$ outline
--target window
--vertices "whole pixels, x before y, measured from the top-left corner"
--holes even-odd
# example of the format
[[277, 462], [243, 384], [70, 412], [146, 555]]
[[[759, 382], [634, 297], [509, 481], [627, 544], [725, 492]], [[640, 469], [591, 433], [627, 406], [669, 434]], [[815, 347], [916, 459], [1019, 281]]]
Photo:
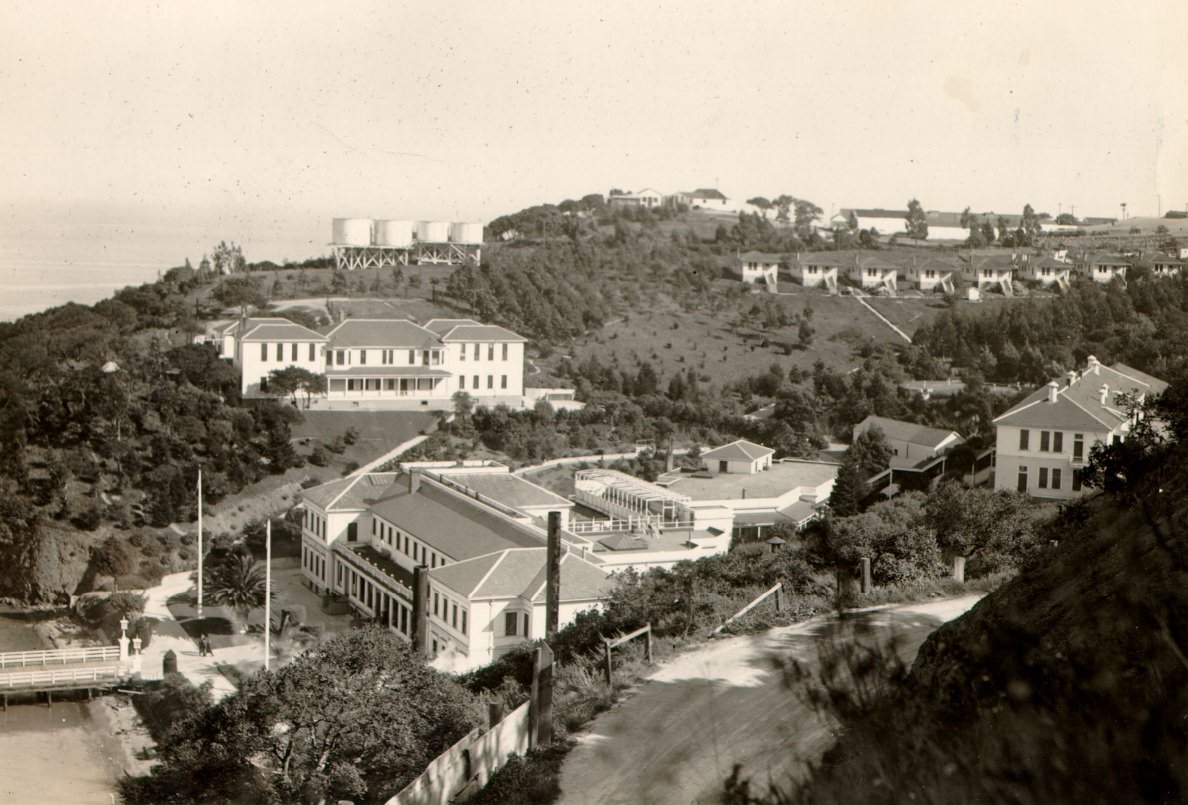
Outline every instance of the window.
[[461, 632], [466, 635], [467, 632], [467, 612], [464, 608], [461, 612]]
[[473, 359], [476, 361], [480, 359], [480, 351], [481, 345], [475, 342], [473, 352]]
[[477, 391], [480, 387], [480, 375], [473, 375], [473, 388]]
[[463, 362], [467, 360], [467, 355], [466, 344], [461, 344], [460, 358]]
[[453, 603], [451, 609], [451, 623], [452, 627], [456, 629], [458, 626], [458, 608], [457, 603]]
[[1081, 491], [1082, 487], [1082, 476], [1080, 470], [1073, 470], [1072, 479], [1072, 491]]
[[313, 342], [308, 345], [308, 359], [311, 363], [316, 360], [316, 346]]
[[530, 625], [529, 616], [526, 612], [523, 615], [523, 636], [530, 637]]
[[1041, 489], [1048, 489], [1048, 468], [1044, 467], [1039, 468], [1038, 487]]
[[488, 360], [494, 360], [495, 346], [493, 343], [488, 345]]
[[1053, 468], [1051, 472], [1051, 488], [1055, 490], [1061, 489], [1062, 473], [1061, 468]]
[[435, 591], [433, 595], [433, 612], [436, 617], [439, 613], [439, 597], [437, 592]]
[[1020, 466], [1018, 471], [1017, 482], [1017, 491], [1026, 493], [1028, 489], [1028, 484], [1027, 467], [1023, 466]]
[[1023, 451], [1029, 450], [1029, 430], [1025, 429], [1020, 430], [1019, 449]]
[[466, 379], [465, 375], [459, 375], [459, 390], [465, 390], [466, 386]]
[[360, 361], [360, 365], [366, 365], [367, 361], [367, 349], [360, 349], [359, 351]]
[[505, 362], [509, 357], [509, 345], [505, 342], [502, 346], [502, 358]]
[[1084, 445], [1083, 434], [1078, 433], [1074, 434], [1073, 451], [1073, 460], [1083, 460], [1084, 454]]
[[1053, 452], [1059, 453], [1063, 452], [1063, 431], [1056, 431], [1053, 435]]
[[508, 387], [507, 375], [501, 375], [501, 389], [507, 389]]
[[298, 359], [298, 344], [295, 342], [291, 344], [291, 361], [296, 362]]
[[282, 343], [276, 343], [276, 359], [283, 362], [284, 358], [283, 350], [284, 346]]
[[518, 620], [517, 613], [513, 612], [505, 612], [505, 635], [510, 636], [517, 636], [517, 622]]
[[347, 350], [339, 350], [335, 350], [336, 360], [337, 365], [346, 365]]
[[268, 347], [266, 343], [261, 343], [261, 361], [268, 361]]
[[409, 351], [409, 365], [415, 365], [416, 361], [416, 351], [411, 349]]
[[487, 375], [487, 389], [494, 389], [494, 375]]
[[1042, 452], [1049, 452], [1050, 440], [1050, 433], [1047, 431], [1041, 431], [1040, 440], [1040, 445], [1039, 450]]

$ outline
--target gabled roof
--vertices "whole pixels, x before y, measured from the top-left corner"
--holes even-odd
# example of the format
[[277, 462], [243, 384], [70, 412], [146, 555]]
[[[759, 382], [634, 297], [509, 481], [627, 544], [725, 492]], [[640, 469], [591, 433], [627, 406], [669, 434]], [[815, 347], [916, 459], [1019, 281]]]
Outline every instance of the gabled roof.
[[513, 509], [554, 507], [559, 510], [573, 508], [573, 502], [517, 475], [510, 473], [472, 473], [463, 472], [451, 473], [448, 469], [440, 472], [445, 478], [495, 502]]
[[[469, 600], [522, 598], [533, 602], [544, 599], [545, 591], [547, 551], [545, 547], [508, 549], [430, 570], [430, 577], [467, 596]], [[572, 553], [566, 553], [561, 560], [560, 587], [560, 601], [565, 602], [595, 601], [606, 595], [614, 584], [606, 572]]]
[[1114, 255], [1098, 254], [1094, 254], [1087, 257], [1084, 261], [1085, 264], [1092, 267], [1097, 266], [1112, 266], [1129, 267], [1130, 261], [1126, 258]]
[[824, 267], [847, 267], [853, 264], [853, 256], [848, 254], [844, 254], [825, 252], [818, 252], [802, 255], [798, 255], [797, 262], [802, 265]]
[[430, 320], [423, 325], [425, 329], [429, 330], [439, 336], [443, 335], [457, 326], [465, 324], [470, 325], [479, 325], [479, 322], [469, 319], [456, 319], [436, 318]]
[[685, 194], [691, 199], [698, 199], [724, 201], [728, 198], [718, 190], [713, 188], [700, 188], [691, 192]]
[[785, 258], [782, 254], [778, 254], [755, 251], [748, 251], [738, 255], [738, 260], [742, 262], [779, 263]]
[[876, 218], [881, 219], [894, 218], [905, 222], [907, 213], [906, 209], [897, 210], [893, 210], [873, 208], [848, 208], [840, 211], [840, 215], [847, 215], [852, 214], [860, 218]]
[[[1045, 427], [1111, 431], [1125, 421], [1127, 417], [1118, 400], [1118, 395], [1125, 393], [1136, 395], [1159, 394], [1168, 387], [1166, 382], [1119, 363], [1110, 368], [1091, 360], [1089, 366], [1072, 384], [1064, 383], [1058, 386], [1055, 402], [1049, 402], [1049, 386], [1042, 387], [994, 420], [994, 424], [1041, 428]], [[1105, 401], [1101, 399], [1102, 386], [1109, 386]]]
[[859, 255], [855, 257], [854, 264], [857, 269], [867, 269], [871, 268], [883, 270], [893, 270], [898, 271], [899, 267], [895, 264], [883, 258], [869, 255]]
[[453, 328], [440, 337], [443, 343], [466, 342], [501, 342], [520, 343], [527, 342], [525, 338], [505, 328], [496, 325], [462, 324]]
[[[326, 337], [317, 332], [289, 320], [281, 318], [271, 318], [267, 319], [249, 319], [240, 341], [289, 341], [296, 340], [325, 342]], [[223, 333], [237, 332], [238, 328], [233, 329], [227, 326]], [[238, 321], [231, 324], [238, 325]]]
[[1058, 260], [1053, 257], [1045, 256], [1029, 264], [1032, 269], [1053, 268], [1058, 270], [1069, 271], [1073, 268], [1072, 264]]
[[774, 454], [775, 450], [746, 440], [740, 439], [702, 453], [702, 459], [710, 459], [716, 461], [754, 461]]
[[346, 319], [330, 330], [326, 337], [330, 341], [333, 348], [344, 348], [359, 347], [420, 349], [440, 346], [440, 342], [434, 333], [406, 319]]
[[870, 427], [877, 427], [890, 439], [917, 444], [935, 450], [944, 442], [954, 436], [960, 439], [960, 435], [953, 431], [929, 427], [910, 422], [881, 417], [872, 415], [867, 417], [854, 428], [855, 431], [864, 430]]
[[450, 492], [425, 479], [421, 481], [417, 492], [409, 493], [406, 483], [398, 483], [391, 487], [388, 494], [370, 506], [372, 512], [458, 562], [510, 548], [537, 547], [543, 544], [543, 536], [528, 528], [458, 494]]
[[334, 480], [302, 491], [300, 497], [326, 511], [363, 510], [371, 503], [383, 496], [398, 477], [396, 473], [364, 473]]

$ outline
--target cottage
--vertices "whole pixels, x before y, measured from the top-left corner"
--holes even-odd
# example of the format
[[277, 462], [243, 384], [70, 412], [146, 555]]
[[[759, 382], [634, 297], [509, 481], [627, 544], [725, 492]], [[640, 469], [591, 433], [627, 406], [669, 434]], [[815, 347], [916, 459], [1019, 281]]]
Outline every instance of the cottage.
[[764, 284], [769, 291], [776, 292], [778, 288], [778, 273], [780, 264], [783, 259], [781, 255], [764, 253], [755, 251], [749, 251], [738, 256], [736, 264], [742, 282], [748, 284]]
[[933, 428], [909, 422], [871, 415], [853, 427], [852, 436], [853, 440], [875, 428], [882, 432], [893, 452], [893, 457], [901, 460], [907, 466], [935, 457], [965, 442], [963, 438], [955, 431]]
[[929, 257], [922, 259], [914, 257], [911, 263], [904, 267], [903, 272], [906, 283], [917, 288], [922, 291], [939, 291], [946, 294], [952, 294], [955, 290], [954, 275], [958, 270], [958, 265], [950, 259], [935, 257]]
[[1029, 260], [1021, 266], [1019, 272], [1021, 277], [1028, 281], [1035, 282], [1047, 287], [1057, 287], [1064, 291], [1070, 287], [1071, 275], [1073, 267], [1070, 263], [1051, 256], [1045, 256], [1037, 259]]
[[817, 287], [824, 288], [833, 293], [837, 293], [839, 269], [846, 269], [850, 264], [848, 260], [840, 256], [826, 252], [817, 252], [802, 255], [798, 254], [791, 267], [792, 276], [804, 287]]
[[1184, 264], [1184, 261], [1175, 257], [1164, 255], [1158, 255], [1150, 260], [1150, 269], [1155, 276], [1164, 277], [1174, 277], [1179, 275]]
[[1107, 284], [1117, 279], [1125, 283], [1129, 262], [1126, 258], [1110, 255], [1094, 254], [1083, 258], [1080, 264], [1080, 270], [1087, 277], [1095, 282]]
[[1013, 285], [1013, 275], [1018, 261], [1014, 254], [978, 254], [974, 253], [967, 258], [963, 254], [962, 276], [969, 286], [981, 293], [990, 290], [999, 290], [1006, 296], [1012, 296], [1014, 292]]
[[627, 207], [651, 209], [660, 207], [664, 199], [662, 194], [651, 188], [646, 188], [633, 193], [618, 193], [609, 195], [608, 204], [612, 207]]
[[853, 285], [866, 290], [879, 291], [892, 295], [897, 294], [897, 283], [899, 271], [898, 266], [882, 258], [871, 255], [856, 255], [851, 264], [848, 271], [848, 278]]

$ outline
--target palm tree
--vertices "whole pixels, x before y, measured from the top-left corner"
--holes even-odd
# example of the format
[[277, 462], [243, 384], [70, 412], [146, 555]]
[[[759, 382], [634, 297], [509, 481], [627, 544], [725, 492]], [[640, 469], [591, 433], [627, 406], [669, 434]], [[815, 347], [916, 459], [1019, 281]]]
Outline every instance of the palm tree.
[[251, 609], [264, 605], [266, 593], [266, 579], [265, 570], [252, 556], [245, 554], [236, 554], [228, 557], [208, 574], [206, 580], [206, 593], [207, 599], [217, 604], [230, 607], [236, 615], [240, 625], [245, 630]]

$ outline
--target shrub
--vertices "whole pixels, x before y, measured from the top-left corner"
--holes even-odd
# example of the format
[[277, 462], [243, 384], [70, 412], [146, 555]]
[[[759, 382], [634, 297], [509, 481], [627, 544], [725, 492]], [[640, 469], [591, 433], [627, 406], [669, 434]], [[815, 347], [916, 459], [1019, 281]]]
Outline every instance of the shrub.
[[[323, 467], [327, 466], [331, 459], [330, 455], [326, 448], [321, 445], [317, 445], [311, 453], [308, 460], [313, 466]], [[307, 488], [303, 482], [303, 488]]]

